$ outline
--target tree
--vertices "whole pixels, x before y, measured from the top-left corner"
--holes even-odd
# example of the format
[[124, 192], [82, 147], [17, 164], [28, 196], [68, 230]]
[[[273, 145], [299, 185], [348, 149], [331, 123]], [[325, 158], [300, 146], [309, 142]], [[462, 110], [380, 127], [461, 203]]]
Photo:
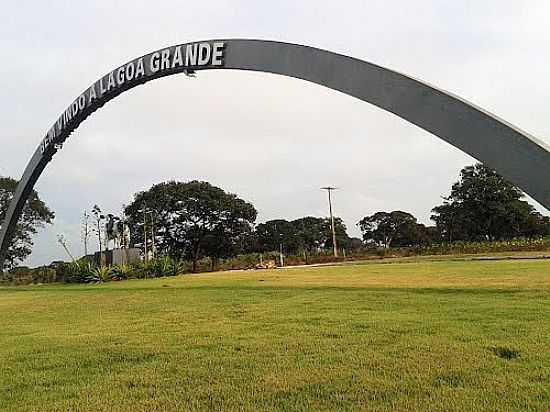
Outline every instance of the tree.
[[299, 239], [297, 237], [297, 229], [295, 223], [282, 219], [277, 219], [261, 223], [256, 226], [256, 233], [258, 245], [258, 250], [263, 252], [274, 251], [278, 251], [282, 244], [287, 254], [292, 254], [297, 253], [300, 245]]
[[[334, 222], [336, 238], [336, 243], [338, 248], [342, 248], [346, 249], [350, 248], [351, 244], [351, 239], [347, 233], [347, 229], [342, 219], [338, 217], [334, 217]], [[331, 224], [330, 218], [324, 218], [324, 225], [323, 233], [324, 231], [325, 240], [323, 246], [324, 249], [331, 250], [333, 249], [333, 242]]]
[[459, 181], [453, 184], [450, 195], [444, 199], [443, 204], [432, 208], [433, 214], [431, 218], [436, 224], [442, 238], [448, 241], [463, 240], [471, 241], [509, 239], [521, 236], [535, 236], [537, 231], [544, 231], [544, 224], [538, 226], [537, 219], [542, 221], [531, 205], [522, 199], [523, 193], [493, 170], [479, 163], [472, 166], [467, 166], [461, 170]]
[[452, 242], [458, 240], [465, 240], [469, 239], [467, 228], [469, 224], [467, 220], [467, 215], [464, 213], [462, 205], [457, 202], [450, 202], [445, 198], [443, 204], [432, 209], [432, 214], [431, 218], [436, 224], [437, 231], [439, 232], [439, 236], [443, 241]]
[[416, 227], [415, 241], [415, 245], [422, 246], [427, 246], [441, 241], [440, 234], [436, 226], [426, 226], [422, 223], [418, 223]]
[[[262, 251], [278, 251], [281, 246], [287, 254], [303, 254], [307, 262], [308, 257], [312, 252], [324, 249], [332, 249], [332, 233], [329, 218], [322, 218], [310, 216], [306, 216], [292, 221], [281, 219], [271, 220], [256, 226], [257, 250]], [[337, 243], [339, 247], [350, 247], [351, 241], [346, 232], [346, 228], [341, 218], [336, 217], [334, 218]]]
[[328, 238], [332, 236], [330, 230], [330, 222], [327, 227], [327, 219], [310, 216], [308, 216], [291, 221], [295, 228], [296, 237], [298, 244], [298, 250], [303, 251], [307, 262], [307, 255], [319, 250], [323, 249]]
[[352, 251], [357, 251], [362, 249], [363, 247], [363, 241], [359, 238], [355, 237], [351, 237], [349, 240], [348, 248]]
[[144, 238], [143, 223], [143, 210], [153, 210], [155, 215], [155, 247], [161, 253], [176, 258], [187, 258], [193, 260], [193, 271], [196, 271], [198, 259], [202, 256], [224, 257], [236, 254], [244, 247], [247, 235], [251, 232], [257, 213], [253, 205], [207, 182], [196, 181], [180, 182], [171, 181], [154, 185], [148, 190], [135, 194], [133, 202], [124, 209], [133, 232], [133, 244], [143, 243]]
[[530, 213], [528, 217], [522, 232], [522, 235], [530, 239], [550, 235], [550, 217], [544, 216], [538, 212], [534, 211], [535, 212]]
[[100, 265], [102, 261], [102, 222], [105, 218], [100, 208], [96, 203], [93, 207], [91, 212], [94, 218], [94, 225], [91, 231], [98, 236], [98, 248], [100, 256]]
[[[308, 262], [308, 256], [317, 251], [324, 250], [332, 250], [332, 235], [331, 222], [330, 218], [321, 218], [309, 216], [297, 219], [291, 222], [295, 228], [297, 247], [296, 253], [303, 253], [306, 263]], [[350, 243], [350, 239], [346, 232], [346, 228], [341, 218], [334, 216], [334, 221], [337, 244], [340, 247], [349, 247]]]
[[418, 243], [419, 224], [416, 218], [411, 214], [406, 212], [400, 211], [385, 212], [381, 211], [369, 216], [367, 216], [360, 220], [358, 224], [363, 235], [363, 239], [365, 243], [374, 243], [385, 248], [404, 246], [410, 246]]
[[[39, 197], [36, 191], [33, 190], [28, 200], [23, 209], [22, 214], [17, 224], [11, 241], [8, 247], [7, 252], [6, 260], [8, 268], [13, 268], [17, 262], [22, 261], [31, 254], [33, 244], [32, 237], [41, 228], [47, 224], [51, 224], [55, 216], [54, 214]], [[0, 225], [3, 224], [8, 208], [16, 189], [18, 182], [12, 178], [6, 177], [0, 177]]]

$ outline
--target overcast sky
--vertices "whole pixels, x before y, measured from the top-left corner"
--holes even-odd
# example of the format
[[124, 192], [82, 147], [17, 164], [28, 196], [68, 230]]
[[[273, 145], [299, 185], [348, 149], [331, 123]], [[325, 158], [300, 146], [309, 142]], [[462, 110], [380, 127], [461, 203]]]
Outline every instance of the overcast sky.
[[[67, 257], [56, 241], [56, 234], [64, 234], [75, 254], [81, 253], [80, 220], [82, 211], [97, 202], [104, 210], [118, 212], [134, 193], [162, 180], [207, 180], [254, 203], [259, 212], [258, 222], [276, 218], [292, 219], [306, 215], [324, 216], [328, 214], [326, 196], [318, 187], [332, 185], [342, 188], [334, 195], [334, 213], [343, 217], [351, 235], [358, 235], [357, 220], [378, 210], [406, 210], [429, 224], [430, 209], [447, 194], [461, 167], [476, 161], [445, 142], [399, 118], [354, 98], [302, 81], [265, 74], [227, 71], [204, 72], [192, 80], [182, 75], [157, 80], [123, 94], [98, 111], [80, 126], [43, 174], [36, 187], [40, 195], [57, 214], [55, 224], [37, 235], [34, 252], [27, 264], [36, 265]], [[259, 38], [311, 45], [366, 60], [416, 77], [463, 97], [550, 143], [550, 78], [549, 74], [550, 2], [544, 0], [444, 1], [298, 1], [294, 0], [185, 2], [181, 1], [29, 1], [3, 2], [0, 17], [0, 174], [19, 178], [33, 151], [56, 118], [92, 82], [124, 62], [164, 46], [212, 38]]]

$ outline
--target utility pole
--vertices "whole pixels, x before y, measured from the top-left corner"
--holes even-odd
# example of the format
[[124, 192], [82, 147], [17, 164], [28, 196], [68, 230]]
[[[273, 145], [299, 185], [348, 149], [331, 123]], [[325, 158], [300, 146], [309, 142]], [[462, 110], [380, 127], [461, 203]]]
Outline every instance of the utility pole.
[[151, 230], [151, 244], [152, 242], [151, 249], [151, 253], [152, 259], [155, 259], [156, 250], [155, 239], [155, 226], [154, 228], [155, 212], [152, 210], [147, 210], [146, 213], [149, 214], [150, 218]]
[[332, 235], [333, 245], [333, 249], [334, 257], [338, 257], [338, 250], [337, 248], [336, 237], [334, 219], [332, 209], [331, 197], [331, 193], [332, 191], [337, 189], [336, 187], [326, 186], [328, 187], [323, 187], [320, 189], [325, 190], [328, 192], [329, 209], [331, 222]]
[[277, 227], [275, 223], [275, 230], [276, 230], [278, 234], [279, 244], [279, 254], [280, 266], [283, 267], [284, 265], [283, 246], [283, 242], [282, 244], [283, 238], [283, 233], [282, 233], [277, 230]]
[[152, 248], [152, 258], [155, 259], [156, 250], [155, 239], [154, 224], [153, 215], [151, 211], [151, 230]]
[[143, 212], [144, 220], [144, 260], [147, 264], [148, 261], [147, 240], [147, 236], [146, 217], [146, 210], [145, 208]]

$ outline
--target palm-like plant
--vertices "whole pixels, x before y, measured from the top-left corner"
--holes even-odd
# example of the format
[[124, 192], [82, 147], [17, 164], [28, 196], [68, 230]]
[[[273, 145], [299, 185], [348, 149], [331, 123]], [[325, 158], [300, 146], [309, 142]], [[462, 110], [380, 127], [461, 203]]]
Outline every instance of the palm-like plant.
[[97, 276], [99, 282], [105, 282], [110, 279], [109, 277], [112, 271], [112, 268], [107, 266], [98, 266], [100, 267], [96, 267], [93, 271], [93, 275]]
[[111, 267], [111, 272], [110, 270], [109, 276], [111, 280], [120, 280], [127, 279], [129, 276], [131, 272], [132, 268], [127, 264], [120, 264]]

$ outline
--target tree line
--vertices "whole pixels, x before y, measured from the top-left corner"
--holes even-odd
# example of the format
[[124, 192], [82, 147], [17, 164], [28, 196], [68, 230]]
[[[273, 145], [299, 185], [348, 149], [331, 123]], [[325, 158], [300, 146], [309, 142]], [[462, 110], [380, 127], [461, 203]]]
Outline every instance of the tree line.
[[[332, 249], [331, 223], [329, 218], [308, 216], [293, 220], [277, 219], [254, 225], [257, 213], [253, 205], [206, 182], [193, 181], [185, 183], [179, 182], [159, 183], [147, 191], [137, 193], [132, 203], [125, 210], [133, 229], [137, 246], [143, 242], [143, 213], [146, 209], [154, 211], [154, 236], [159, 252], [173, 257], [192, 260], [195, 266], [198, 259], [204, 256], [217, 259], [253, 252], [281, 251], [290, 255], [303, 255], [306, 262], [311, 254]], [[362, 233], [362, 240], [348, 236], [346, 227], [341, 218], [335, 217], [335, 227], [337, 244], [340, 249], [355, 249], [367, 246], [387, 248], [394, 247], [427, 246], [435, 243], [461, 241], [488, 241], [540, 237], [550, 234], [550, 218], [542, 215], [523, 199], [523, 193], [491, 169], [481, 164], [462, 168], [458, 182], [454, 183], [448, 196], [443, 198], [443, 203], [432, 208], [431, 220], [436, 224], [429, 226], [420, 223], [412, 214], [402, 211], [381, 211], [365, 217], [357, 223]]]
[[459, 180], [453, 184], [449, 196], [443, 198], [443, 204], [433, 207], [431, 218], [435, 225], [429, 226], [419, 223], [413, 215], [404, 211], [379, 212], [364, 218], [359, 222], [365, 244], [372, 244], [384, 247], [424, 246], [436, 243], [462, 241], [491, 241], [524, 238], [530, 239], [539, 238], [550, 234], [550, 218], [536, 211], [534, 207], [524, 200], [522, 192], [504, 179], [493, 170], [481, 164], [462, 168]]
[[[309, 255], [333, 249], [330, 218], [308, 216], [293, 220], [278, 219], [256, 224], [257, 212], [253, 204], [206, 182], [199, 181], [181, 182], [171, 181], [153, 185], [150, 189], [135, 194], [131, 203], [123, 208], [123, 218], [131, 229], [133, 246], [175, 259], [192, 261], [194, 271], [200, 258], [209, 257], [214, 261], [252, 252], [280, 251], [287, 255], [302, 255], [307, 264]], [[346, 227], [341, 218], [335, 217], [336, 242], [340, 249], [351, 250], [364, 247], [383, 248], [422, 246], [459, 241], [488, 241], [524, 238], [532, 239], [550, 234], [550, 219], [536, 211], [523, 197], [523, 193], [491, 169], [481, 164], [462, 168], [458, 181], [453, 184], [449, 195], [443, 198], [443, 202], [432, 209], [433, 226], [420, 223], [412, 214], [404, 211], [380, 211], [363, 218], [357, 223], [362, 235], [361, 239], [348, 236]], [[11, 266], [27, 257], [32, 246], [32, 236], [42, 225], [52, 222], [54, 215], [33, 191], [32, 199], [26, 206], [8, 255]], [[0, 220], [4, 216], [17, 182], [8, 178], [0, 178]], [[98, 207], [94, 212], [99, 226]], [[98, 237], [101, 246], [101, 233]]]
[[[145, 249], [146, 238], [149, 238], [147, 246], [149, 250], [155, 249], [157, 253], [177, 259], [192, 260], [194, 270], [199, 259], [206, 256], [214, 260], [227, 258], [241, 254], [282, 250], [284, 254], [308, 254], [332, 247], [331, 229], [329, 219], [309, 216], [292, 221], [281, 219], [273, 220], [255, 225], [257, 211], [252, 204], [207, 182], [198, 181], [184, 182], [170, 181], [154, 185], [149, 190], [137, 193], [132, 203], [125, 207], [124, 212], [132, 233], [133, 245]], [[348, 247], [351, 241], [347, 235], [345, 226], [340, 218], [335, 218], [337, 242], [341, 247]]]

